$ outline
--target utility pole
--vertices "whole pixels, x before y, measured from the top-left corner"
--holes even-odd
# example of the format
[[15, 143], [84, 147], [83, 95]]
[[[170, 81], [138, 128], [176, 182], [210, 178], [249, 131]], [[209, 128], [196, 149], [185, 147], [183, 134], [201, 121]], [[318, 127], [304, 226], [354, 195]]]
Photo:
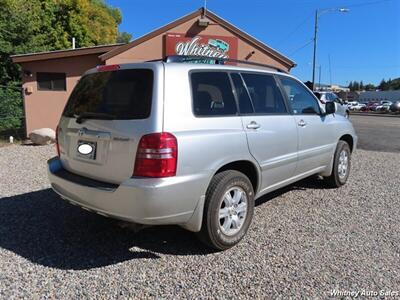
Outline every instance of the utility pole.
[[313, 41], [314, 41], [313, 61], [312, 83], [312, 87], [313, 91], [315, 87], [315, 81], [316, 65], [316, 61], [317, 43], [318, 23], [318, 18], [323, 14], [329, 12], [338, 12], [345, 13], [349, 11], [349, 9], [345, 8], [329, 8], [331, 9], [327, 9], [320, 11], [317, 9], [315, 12], [314, 31], [314, 37]]
[[318, 83], [319, 87], [319, 90], [321, 90], [321, 65], [319, 65], [319, 85]]
[[314, 91], [315, 87], [315, 73], [316, 59], [317, 43], [317, 39], [318, 21], [318, 8], [315, 12], [315, 16], [314, 33], [314, 46], [313, 57], [313, 61], [312, 84], [312, 91]]
[[328, 57], [329, 61], [329, 68], [330, 82], [331, 87], [332, 85], [332, 78], [331, 63], [331, 58], [330, 53]]

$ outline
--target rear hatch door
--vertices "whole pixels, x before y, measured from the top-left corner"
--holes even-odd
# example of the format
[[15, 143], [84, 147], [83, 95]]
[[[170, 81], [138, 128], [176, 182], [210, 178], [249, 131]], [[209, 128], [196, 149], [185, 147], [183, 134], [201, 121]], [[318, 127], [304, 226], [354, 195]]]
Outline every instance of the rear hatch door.
[[58, 136], [60, 148], [60, 157], [64, 168], [76, 174], [105, 182], [120, 183], [132, 176], [138, 143], [142, 135], [152, 132], [162, 131], [162, 124], [160, 116], [162, 109], [156, 104], [158, 99], [162, 99], [162, 90], [158, 81], [163, 81], [163, 69], [162, 64], [139, 64], [135, 67], [113, 66], [100, 67], [100, 71], [90, 71], [82, 77], [73, 91], [64, 110], [58, 129]]

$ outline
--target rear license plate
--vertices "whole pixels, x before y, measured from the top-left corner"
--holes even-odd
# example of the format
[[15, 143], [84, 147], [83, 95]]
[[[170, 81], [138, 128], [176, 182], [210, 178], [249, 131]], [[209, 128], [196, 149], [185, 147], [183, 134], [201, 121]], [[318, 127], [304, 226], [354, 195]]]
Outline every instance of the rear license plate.
[[96, 159], [96, 152], [97, 144], [96, 142], [92, 142], [80, 140], [78, 142], [77, 149], [77, 153], [78, 157], [94, 160]]

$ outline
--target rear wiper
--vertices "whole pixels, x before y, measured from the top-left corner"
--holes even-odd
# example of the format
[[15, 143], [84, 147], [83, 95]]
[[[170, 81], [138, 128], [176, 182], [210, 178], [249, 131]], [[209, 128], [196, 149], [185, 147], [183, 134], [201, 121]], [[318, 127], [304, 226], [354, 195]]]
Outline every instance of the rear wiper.
[[78, 117], [77, 115], [76, 122], [79, 124], [83, 123], [85, 119], [96, 119], [111, 120], [115, 119], [115, 116], [110, 114], [103, 113], [87, 112], [83, 112], [85, 113], [81, 113]]

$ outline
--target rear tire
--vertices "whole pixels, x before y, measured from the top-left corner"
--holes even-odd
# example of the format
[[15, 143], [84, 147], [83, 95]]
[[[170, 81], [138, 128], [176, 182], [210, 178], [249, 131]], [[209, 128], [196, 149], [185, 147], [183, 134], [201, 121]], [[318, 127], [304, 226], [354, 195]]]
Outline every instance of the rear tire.
[[337, 145], [335, 152], [334, 157], [332, 172], [330, 176], [324, 178], [326, 183], [330, 187], [336, 188], [340, 187], [346, 183], [350, 172], [351, 164], [351, 153], [350, 148], [347, 142], [340, 140]]
[[214, 175], [207, 190], [201, 231], [198, 234], [199, 239], [204, 243], [210, 247], [219, 250], [224, 250], [232, 247], [239, 243], [246, 233], [251, 223], [254, 210], [254, 194], [253, 187], [247, 176], [240, 172], [232, 170], [228, 170]]

